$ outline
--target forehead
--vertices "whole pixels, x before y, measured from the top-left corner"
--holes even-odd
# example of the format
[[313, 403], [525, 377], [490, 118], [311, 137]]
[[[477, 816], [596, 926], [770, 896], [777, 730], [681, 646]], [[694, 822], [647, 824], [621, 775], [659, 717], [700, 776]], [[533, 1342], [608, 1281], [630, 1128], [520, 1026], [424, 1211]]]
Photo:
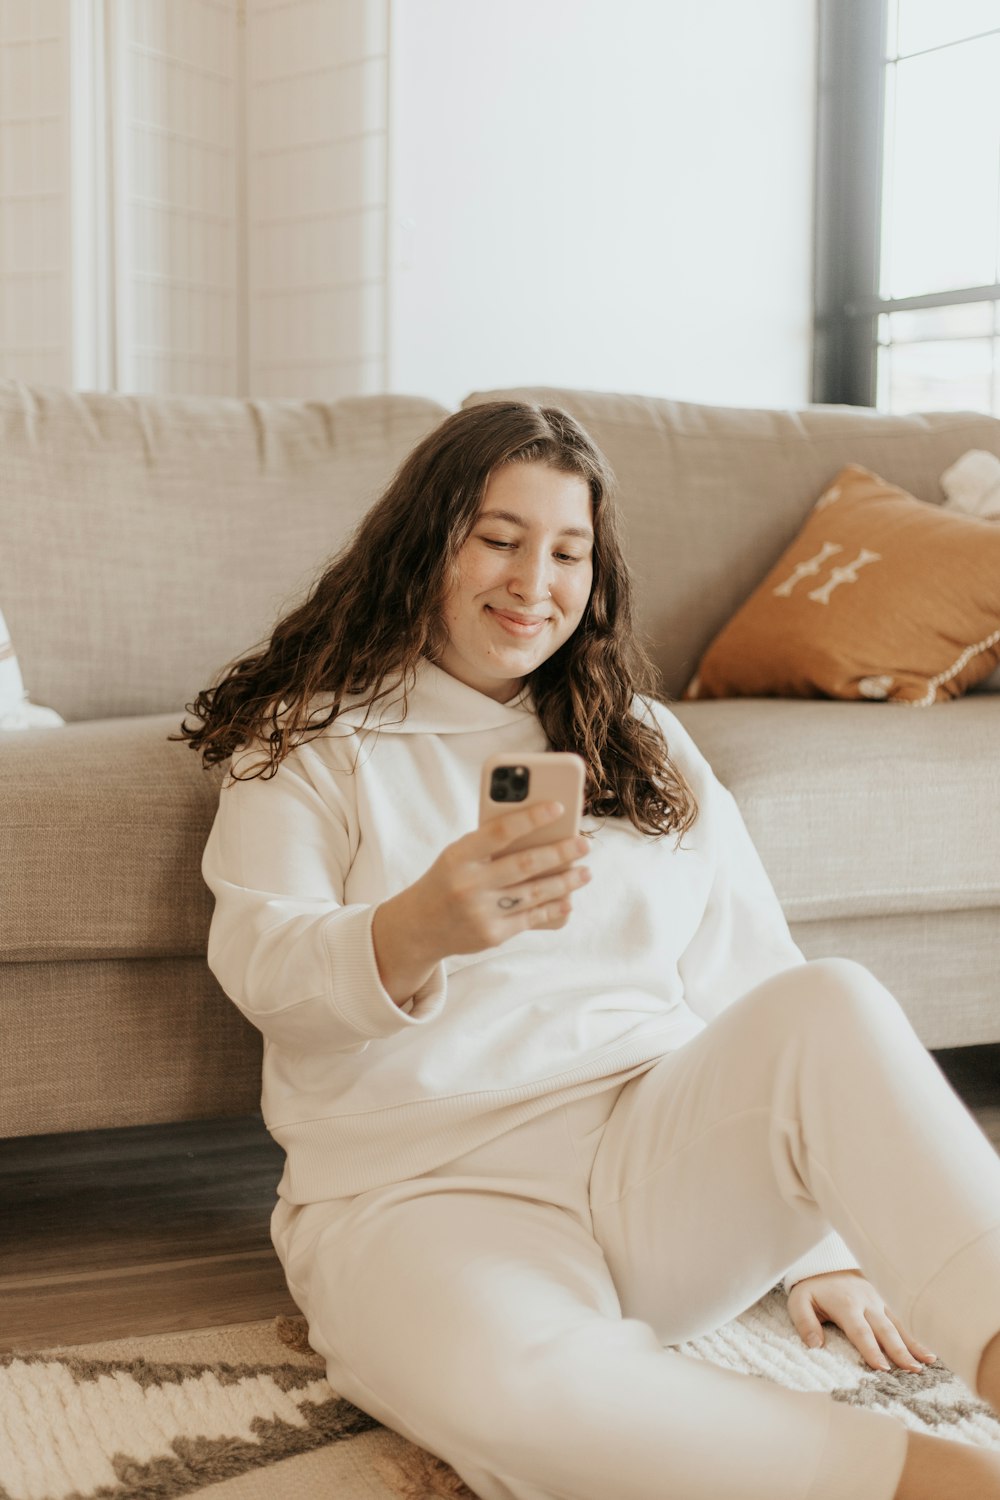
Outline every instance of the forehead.
[[574, 530], [589, 537], [592, 533], [593, 509], [590, 486], [584, 476], [555, 469], [543, 463], [508, 463], [490, 474], [480, 510], [480, 516], [492, 515], [511, 523], [534, 527], [543, 526], [549, 529]]

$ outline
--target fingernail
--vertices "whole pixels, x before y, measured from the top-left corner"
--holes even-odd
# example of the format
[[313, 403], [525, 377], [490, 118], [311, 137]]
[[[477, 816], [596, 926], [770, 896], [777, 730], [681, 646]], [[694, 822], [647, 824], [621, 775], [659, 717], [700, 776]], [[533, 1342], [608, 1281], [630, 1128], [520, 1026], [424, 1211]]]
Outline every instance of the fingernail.
[[820, 1335], [816, 1333], [812, 1333], [807, 1336], [807, 1344], [811, 1347], [819, 1347], [822, 1341]]

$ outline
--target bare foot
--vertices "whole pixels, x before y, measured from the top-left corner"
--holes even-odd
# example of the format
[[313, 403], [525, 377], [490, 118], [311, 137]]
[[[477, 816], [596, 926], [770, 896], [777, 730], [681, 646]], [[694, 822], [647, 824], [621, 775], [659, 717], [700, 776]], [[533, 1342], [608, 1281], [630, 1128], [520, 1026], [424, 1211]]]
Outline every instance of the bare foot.
[[977, 1391], [982, 1398], [991, 1404], [995, 1411], [1000, 1415], [1000, 1333], [998, 1333], [987, 1346], [982, 1356], [977, 1374]]

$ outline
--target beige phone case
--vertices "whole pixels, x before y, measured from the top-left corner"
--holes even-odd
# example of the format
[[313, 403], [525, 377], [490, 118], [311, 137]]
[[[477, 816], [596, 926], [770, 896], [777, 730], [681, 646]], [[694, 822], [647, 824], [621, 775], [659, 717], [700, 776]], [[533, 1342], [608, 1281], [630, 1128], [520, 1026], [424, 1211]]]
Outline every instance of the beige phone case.
[[[504, 854], [553, 843], [579, 834], [585, 781], [585, 763], [581, 756], [568, 752], [540, 752], [520, 756], [494, 755], [484, 763], [481, 781], [479, 821], [480, 826], [495, 817], [542, 802], [557, 801], [563, 804], [565, 811], [559, 818], [515, 840], [503, 850]], [[495, 800], [491, 795], [492, 772], [505, 766], [528, 773], [527, 795], [521, 800]], [[514, 776], [507, 778], [508, 785], [514, 785]]]

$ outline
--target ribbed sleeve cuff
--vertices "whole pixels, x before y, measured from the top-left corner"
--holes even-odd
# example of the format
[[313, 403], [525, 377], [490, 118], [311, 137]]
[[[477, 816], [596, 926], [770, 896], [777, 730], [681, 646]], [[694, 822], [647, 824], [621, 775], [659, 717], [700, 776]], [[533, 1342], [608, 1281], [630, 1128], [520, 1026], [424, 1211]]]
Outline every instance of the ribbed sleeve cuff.
[[827, 1236], [808, 1252], [797, 1260], [787, 1272], [782, 1283], [786, 1296], [795, 1283], [810, 1276], [836, 1271], [861, 1269], [857, 1260], [844, 1242], [836, 1232], [831, 1231]]
[[382, 984], [375, 957], [372, 929], [375, 906], [342, 907], [327, 920], [323, 935], [330, 971], [330, 990], [334, 1007], [349, 1026], [361, 1036], [371, 1039], [390, 1036], [409, 1027], [427, 1024], [443, 1009], [446, 998], [446, 977], [443, 964], [438, 964], [427, 983], [418, 990], [404, 1009], [393, 1000]]

